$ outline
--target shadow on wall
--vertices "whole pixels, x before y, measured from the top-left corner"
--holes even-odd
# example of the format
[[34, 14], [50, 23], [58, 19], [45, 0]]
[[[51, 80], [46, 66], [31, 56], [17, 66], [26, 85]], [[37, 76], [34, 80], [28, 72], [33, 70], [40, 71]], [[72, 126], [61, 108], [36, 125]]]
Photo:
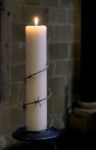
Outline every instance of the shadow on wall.
[[78, 106], [78, 101], [80, 98], [80, 66], [81, 54], [80, 56], [81, 52], [81, 4], [80, 0], [78, 0], [78, 9], [74, 10], [74, 41], [72, 45], [72, 55], [71, 55], [73, 59], [74, 65], [73, 73], [72, 82], [72, 108], [74, 108], [77, 104]]
[[[70, 56], [73, 62], [73, 71], [71, 77], [71, 79], [69, 79], [70, 77], [67, 79], [70, 80], [68, 84], [69, 85], [66, 85], [65, 89], [64, 93], [65, 91], [65, 96], [64, 109], [65, 111], [63, 117], [63, 121], [65, 125], [65, 128], [68, 128], [70, 125], [70, 116], [72, 112], [73, 109], [78, 105], [78, 101], [80, 98], [80, 59], [81, 55], [80, 57], [81, 47], [81, 13], [80, 8], [81, 10], [81, 5], [80, 0], [78, 0], [78, 9], [74, 9], [73, 18], [73, 20], [71, 20], [74, 25], [74, 39], [71, 45], [70, 46]], [[67, 3], [67, 0], [66, 1], [67, 4], [69, 1]], [[71, 104], [70, 102], [71, 100]]]

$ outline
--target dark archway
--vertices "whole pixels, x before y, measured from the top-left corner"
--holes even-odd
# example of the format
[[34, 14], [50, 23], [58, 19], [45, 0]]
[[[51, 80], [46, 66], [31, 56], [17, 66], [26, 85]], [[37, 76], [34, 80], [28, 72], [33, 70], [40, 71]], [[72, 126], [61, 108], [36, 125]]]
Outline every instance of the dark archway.
[[96, 65], [96, 37], [95, 39], [96, 31], [96, 18], [95, 16], [96, 12], [95, 3], [94, 1], [86, 0], [82, 0], [82, 7], [81, 11], [82, 19], [81, 26], [82, 24], [81, 31], [81, 58], [80, 75], [80, 100], [84, 102], [92, 102], [96, 101]]

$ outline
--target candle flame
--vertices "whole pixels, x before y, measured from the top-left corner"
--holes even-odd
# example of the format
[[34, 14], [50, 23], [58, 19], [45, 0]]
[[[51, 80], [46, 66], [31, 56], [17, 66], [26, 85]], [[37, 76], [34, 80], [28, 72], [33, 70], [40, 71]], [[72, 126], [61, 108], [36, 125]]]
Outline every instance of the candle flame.
[[39, 20], [38, 17], [35, 17], [34, 20], [35, 25], [38, 25]]

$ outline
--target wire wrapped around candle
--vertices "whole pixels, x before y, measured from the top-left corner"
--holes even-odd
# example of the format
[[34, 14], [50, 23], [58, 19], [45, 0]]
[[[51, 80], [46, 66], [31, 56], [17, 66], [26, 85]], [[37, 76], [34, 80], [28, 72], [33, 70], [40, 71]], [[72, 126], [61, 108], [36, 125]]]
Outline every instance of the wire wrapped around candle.
[[51, 96], [51, 90], [49, 88], [48, 93], [48, 97], [47, 97], [43, 99], [39, 99], [39, 96], [37, 100], [34, 99], [34, 101], [30, 103], [25, 103], [23, 104], [23, 108], [26, 108], [27, 105], [35, 104], [35, 107], [37, 103], [41, 106], [40, 102], [46, 100], [48, 100]]
[[31, 78], [36, 75], [46, 70], [49, 66], [48, 64], [47, 67], [37, 72], [27, 76], [27, 77], [24, 78], [24, 81], [26, 81], [26, 80]]
[[[48, 92], [48, 96], [46, 98], [40, 99], [39, 100], [39, 95], [37, 99], [38, 100], [33, 99], [35, 100], [30, 103], [24, 103], [23, 105], [24, 110], [25, 109], [27, 105], [35, 104], [35, 107], [38, 102], [39, 106], [41, 106], [40, 102], [46, 100], [48, 100], [51, 96], [51, 90], [49, 88]], [[39, 71], [25, 77], [24, 80], [25, 81], [28, 79], [32, 78], [36, 75], [40, 73], [41, 73], [47, 69], [48, 69], [49, 65], [47, 65], [46, 68], [43, 69]]]
[[[42, 99], [39, 99], [39, 95], [38, 97], [35, 101], [35, 99], [34, 97], [34, 101], [33, 101], [29, 103], [23, 103], [23, 109], [27, 110], [26, 109], [26, 105], [27, 106], [34, 104], [36, 107], [38, 103], [41, 108], [41, 103], [39, 102], [46, 100], [48, 100], [51, 96], [51, 91], [49, 88], [48, 92], [48, 96]], [[48, 64], [45, 68], [32, 74], [25, 77], [24, 80], [26, 83], [26, 80], [30, 79], [39, 74], [42, 73], [42, 72], [47, 70], [49, 66]], [[48, 119], [49, 117], [51, 121], [48, 126], [47, 129], [51, 128], [51, 127], [53, 123], [53, 117], [52, 119], [51, 115], [48, 114]]]

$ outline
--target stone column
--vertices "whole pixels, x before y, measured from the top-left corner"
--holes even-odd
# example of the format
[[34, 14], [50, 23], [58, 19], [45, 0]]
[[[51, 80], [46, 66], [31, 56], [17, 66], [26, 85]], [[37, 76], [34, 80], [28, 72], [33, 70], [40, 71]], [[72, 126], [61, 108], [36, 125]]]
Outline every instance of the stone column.
[[96, 23], [95, 12], [96, 14], [95, 2], [88, 0], [81, 0], [81, 19], [82, 17], [81, 24], [81, 55], [80, 74], [80, 97], [79, 106], [78, 106], [75, 108], [74, 108], [71, 119], [71, 126], [76, 129], [86, 132], [96, 133], [96, 94], [96, 55], [96, 37], [95, 39], [96, 31]]
[[82, 0], [82, 9], [81, 7], [82, 22], [81, 20], [82, 25], [81, 32], [82, 30], [81, 37], [81, 62], [80, 83], [80, 101], [89, 105], [95, 102], [96, 102], [96, 69], [96, 51], [96, 39], [94, 38], [96, 34], [96, 20], [94, 16], [95, 14], [95, 3], [89, 0]]

